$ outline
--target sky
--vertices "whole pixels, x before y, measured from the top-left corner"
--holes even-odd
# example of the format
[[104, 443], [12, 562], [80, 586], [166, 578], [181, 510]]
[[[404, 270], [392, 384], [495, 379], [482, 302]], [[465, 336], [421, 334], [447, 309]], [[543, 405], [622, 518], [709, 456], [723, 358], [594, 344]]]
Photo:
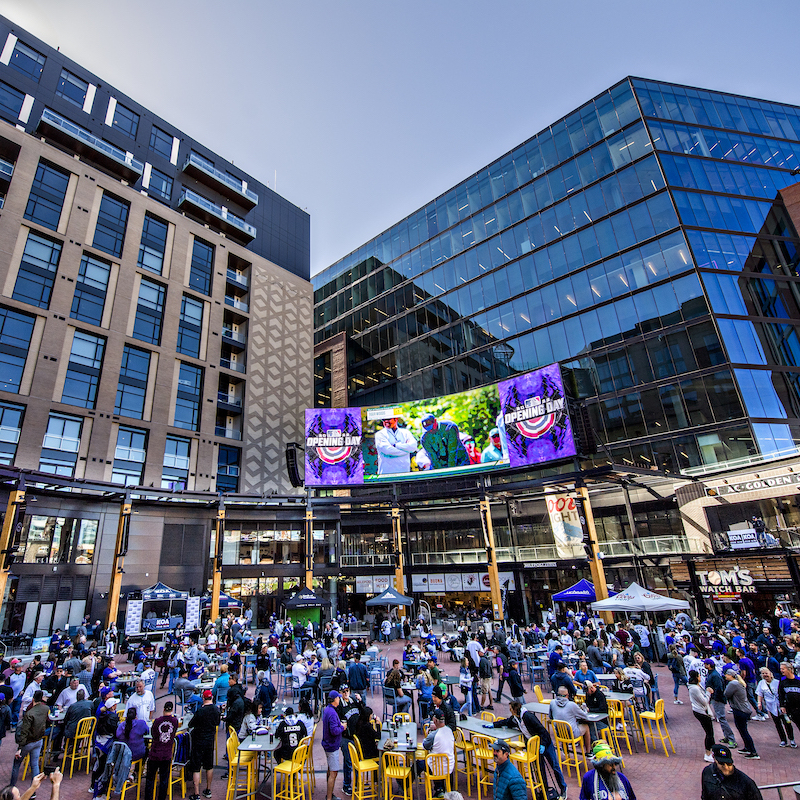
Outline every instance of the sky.
[[798, 0], [745, 1], [553, 0], [406, 0], [402, 3], [379, 0], [226, 0], [183, 0], [1, 0], [0, 12], [269, 186], [311, 214], [311, 274], [320, 271], [624, 77], [632, 75], [732, 92], [800, 105], [795, 54], [800, 20]]

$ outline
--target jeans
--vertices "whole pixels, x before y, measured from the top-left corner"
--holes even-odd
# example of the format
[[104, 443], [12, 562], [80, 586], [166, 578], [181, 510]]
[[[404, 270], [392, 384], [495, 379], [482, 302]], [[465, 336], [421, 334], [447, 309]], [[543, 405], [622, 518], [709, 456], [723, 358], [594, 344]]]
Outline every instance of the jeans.
[[674, 696], [676, 700], [678, 698], [679, 688], [681, 684], [688, 686], [687, 677], [676, 672], [672, 672], [672, 675], [674, 683]]
[[498, 681], [497, 694], [494, 702], [501, 702], [502, 690], [505, 684], [506, 680], [501, 673]]
[[352, 764], [349, 749], [349, 745], [352, 740], [351, 740], [342, 737], [341, 750], [343, 757], [343, 790], [345, 794], [351, 794], [352, 786]]
[[168, 784], [171, 768], [171, 759], [158, 760], [150, 758], [147, 762], [147, 766], [145, 782], [145, 797], [152, 799], [156, 775], [158, 775], [158, 791], [157, 800], [166, 800], [168, 793]]
[[37, 741], [23, 746], [19, 758], [15, 757], [13, 761], [10, 783], [12, 785], [16, 785], [20, 769], [26, 755], [30, 756], [30, 764], [32, 777], [40, 773], [39, 763], [41, 751], [43, 743], [43, 738]]
[[724, 702], [716, 701], [712, 699], [711, 704], [715, 714], [720, 724], [724, 738], [731, 742], [735, 741], [735, 737], [726, 717], [726, 705]]
[[757, 701], [755, 694], [755, 684], [747, 683], [746, 687], [746, 691], [748, 699], [756, 714], [760, 714]]
[[396, 696], [394, 706], [394, 713], [406, 712], [410, 710], [411, 704], [411, 698], [407, 695], [402, 696]]
[[14, 726], [18, 724], [19, 720], [22, 698], [22, 694], [18, 695], [20, 696], [15, 697], [12, 701], [10, 708], [11, 714], [11, 725]]
[[654, 654], [652, 645], [649, 644], [645, 646], [642, 646], [641, 650], [647, 662], [651, 664], [654, 659]]
[[169, 673], [168, 691], [169, 695], [173, 693], [174, 684], [175, 680], [179, 677], [179, 670], [178, 666], [173, 668], [167, 668]]
[[[551, 767], [556, 777], [560, 784], [559, 788], [562, 795], [566, 792], [567, 785], [560, 767], [555, 747], [551, 741], [550, 745], [546, 747], [542, 755]], [[543, 776], [546, 770], [542, 770]]]
[[732, 709], [735, 724], [737, 729], [741, 735], [745, 750], [752, 753], [756, 752], [754, 743], [747, 729], [747, 726], [750, 715], [748, 712], [743, 712], [736, 709]]

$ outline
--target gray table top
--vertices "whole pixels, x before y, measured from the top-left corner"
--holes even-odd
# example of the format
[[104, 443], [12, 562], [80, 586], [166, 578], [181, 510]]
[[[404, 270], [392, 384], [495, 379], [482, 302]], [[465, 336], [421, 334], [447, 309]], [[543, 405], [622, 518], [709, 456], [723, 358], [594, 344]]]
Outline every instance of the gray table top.
[[238, 750], [244, 752], [266, 752], [271, 753], [280, 747], [280, 740], [273, 737], [273, 741], [270, 743], [270, 736], [266, 734], [262, 735], [251, 735], [246, 737], [239, 745]]
[[[418, 739], [418, 729], [416, 724], [412, 722], [400, 725], [396, 735], [387, 729], [388, 723], [383, 723], [379, 745], [379, 750], [383, 752], [385, 749], [385, 744], [388, 739], [396, 739], [397, 745], [393, 748], [393, 752], [412, 753], [416, 750]], [[411, 743], [406, 744], [407, 735]]]
[[470, 716], [465, 720], [459, 720], [457, 724], [460, 729], [466, 732], [474, 733], [495, 739], [508, 740], [522, 736], [519, 730], [506, 727], [492, 728], [483, 728], [488, 723], [479, 718]]
[[[548, 704], [536, 703], [531, 702], [524, 705], [522, 709], [539, 714], [545, 714], [549, 715], [549, 710], [550, 706]], [[597, 722], [607, 719], [608, 715], [600, 713], [588, 713], [584, 712], [587, 719], [591, 722]]]

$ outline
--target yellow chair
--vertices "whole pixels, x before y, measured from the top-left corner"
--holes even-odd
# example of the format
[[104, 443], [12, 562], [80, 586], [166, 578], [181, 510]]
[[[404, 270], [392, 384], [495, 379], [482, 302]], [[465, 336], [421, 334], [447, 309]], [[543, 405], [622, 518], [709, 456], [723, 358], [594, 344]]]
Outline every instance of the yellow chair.
[[309, 791], [309, 800], [311, 800], [316, 784], [316, 773], [313, 762], [313, 744], [312, 746], [314, 728], [311, 735], [309, 735], [300, 740], [299, 745], [306, 747], [306, 759], [303, 766], [303, 780]]
[[348, 746], [353, 772], [352, 794], [353, 800], [378, 800], [378, 778], [380, 766], [376, 759], [364, 759], [360, 747], [351, 741]]
[[552, 720], [555, 731], [555, 743], [561, 768], [566, 767], [567, 775], [571, 775], [571, 768], [575, 767], [579, 783], [581, 779], [580, 765], [583, 764], [584, 770], [588, 770], [583, 744], [583, 736], [575, 737], [571, 726], [568, 722], [561, 720]]
[[[141, 790], [144, 771], [144, 759], [139, 759], [131, 764], [131, 774], [135, 774], [135, 780], [133, 781], [126, 779], [122, 787], [120, 794], [120, 800], [124, 800], [127, 790], [136, 786], [136, 799], [140, 800]], [[113, 780], [110, 780], [107, 789], [106, 800], [110, 799], [113, 786]]]
[[426, 768], [424, 775], [426, 800], [433, 800], [434, 796], [434, 782], [441, 781], [445, 782], [445, 792], [450, 792], [452, 787], [449, 757], [443, 753], [431, 753], [425, 758]]
[[392, 720], [394, 724], [399, 725], [406, 724], [411, 722], [411, 715], [407, 712], [398, 712], [392, 715]]
[[[474, 765], [474, 745], [466, 740], [461, 729], [457, 728], [454, 734], [456, 765], [455, 775], [456, 781], [455, 789], [458, 790], [458, 777], [459, 773], [464, 774], [467, 780], [467, 795], [471, 794], [471, 784], [472, 778], [475, 772]], [[460, 768], [458, 759], [459, 753], [463, 753], [464, 763], [464, 769]]]
[[[227, 730], [229, 734], [226, 745], [226, 750], [228, 757], [228, 778], [226, 796], [226, 800], [232, 800], [239, 789], [249, 792], [255, 789], [255, 784], [258, 766], [257, 753], [253, 752], [238, 752], [240, 743], [237, 732], [230, 726]], [[242, 782], [239, 773], [244, 768], [245, 776]]]
[[492, 746], [494, 739], [483, 735], [473, 734], [471, 738], [474, 749], [474, 753], [477, 770], [477, 786], [478, 800], [481, 800], [481, 792], [482, 788], [487, 798], [493, 797], [494, 789], [494, 756]]
[[121, 709], [117, 710], [117, 715], [120, 722], [124, 722], [126, 718], [127, 712], [127, 711], [124, 707]]
[[539, 792], [546, 797], [539, 759], [540, 738], [537, 734], [528, 739], [526, 748], [522, 751], [512, 752], [510, 758], [515, 764], [527, 782], [533, 798], [537, 798]]
[[607, 700], [608, 708], [608, 723], [610, 727], [611, 734], [616, 744], [616, 750], [621, 751], [620, 739], [624, 739], [630, 755], [632, 751], [630, 740], [628, 733], [628, 724], [624, 714], [624, 707], [621, 701], [610, 699]]
[[[640, 721], [647, 721], [649, 730], [645, 733], [643, 723], [642, 726], [642, 735], [645, 744], [646, 752], [649, 752], [647, 744], [647, 738], [650, 737], [655, 751], [656, 747], [655, 742], [655, 737], [659, 738], [664, 748], [665, 756], [669, 756], [666, 745], [666, 741], [669, 741], [673, 754], [676, 752], [667, 727], [664, 710], [664, 703], [663, 699], [658, 699], [655, 704], [654, 711], [646, 711], [639, 714]], [[656, 725], [656, 732], [653, 731], [653, 721]]]
[[[92, 740], [96, 723], [96, 717], [90, 717], [79, 720], [74, 738], [67, 740], [64, 749], [61, 771], [65, 773], [65, 767], [68, 757], [70, 761], [70, 768], [69, 777], [72, 779], [75, 762], [78, 761], [79, 769], [82, 761], [86, 760], [86, 770], [88, 775], [91, 758]], [[70, 753], [70, 744], [72, 744], [72, 750]]]
[[600, 733], [601, 739], [606, 742], [613, 753], [621, 759], [621, 768], [625, 768], [624, 760], [622, 758], [622, 754], [614, 740], [613, 734], [610, 728], [603, 728]]
[[[405, 754], [389, 751], [383, 753], [382, 762], [383, 781], [384, 791], [383, 796], [384, 800], [412, 800], [412, 767], [406, 764]], [[402, 794], [398, 794], [393, 791], [395, 782], [399, 783], [402, 789]]]
[[534, 684], [534, 692], [536, 696], [538, 703], [548, 705], [552, 702], [550, 701], [552, 700], [544, 698], [540, 684]]
[[488, 722], [495, 722], [497, 719], [496, 715], [490, 711], [485, 710], [480, 712], [479, 717], [482, 720]]
[[[27, 771], [30, 765], [30, 756], [26, 755], [23, 760], [21, 772], [20, 780], [24, 781], [26, 777]], [[40, 753], [40, 765], [45, 764], [45, 754], [47, 754], [49, 737], [45, 736], [43, 739], [43, 744]], [[33, 774], [38, 774], [38, 770]]]
[[[291, 760], [281, 762], [273, 768], [273, 800], [305, 800], [305, 784], [303, 780], [304, 765], [308, 754], [308, 746], [299, 743], [292, 756]], [[283, 778], [279, 789], [276, 785], [278, 774]]]
[[[187, 730], [176, 735], [173, 747], [173, 755], [168, 786], [169, 792], [169, 800], [172, 800], [173, 786], [180, 785], [181, 793], [177, 796], [182, 798], [186, 796], [185, 768], [189, 761], [191, 753], [191, 735]], [[153, 800], [151, 799], [145, 798], [145, 800]]]

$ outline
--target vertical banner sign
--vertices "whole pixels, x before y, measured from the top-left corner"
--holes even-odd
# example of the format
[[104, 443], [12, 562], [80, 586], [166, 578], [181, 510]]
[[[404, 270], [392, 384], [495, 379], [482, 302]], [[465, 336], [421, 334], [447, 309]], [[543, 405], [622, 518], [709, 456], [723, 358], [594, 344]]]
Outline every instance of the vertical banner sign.
[[548, 513], [556, 545], [557, 554], [561, 558], [566, 559], [575, 558], [574, 549], [581, 547], [583, 536], [583, 527], [581, 523], [580, 515], [573, 498], [565, 494], [547, 494], [546, 499]]
[[186, 601], [186, 630], [191, 631], [200, 628], [200, 616], [201, 598], [198, 596], [188, 597]]
[[126, 637], [139, 634], [141, 631], [143, 600], [128, 600], [126, 609], [125, 632]]
[[362, 484], [364, 480], [364, 465], [362, 453], [362, 424], [360, 408], [329, 409], [307, 409], [305, 413], [305, 484], [312, 486], [322, 486]]

